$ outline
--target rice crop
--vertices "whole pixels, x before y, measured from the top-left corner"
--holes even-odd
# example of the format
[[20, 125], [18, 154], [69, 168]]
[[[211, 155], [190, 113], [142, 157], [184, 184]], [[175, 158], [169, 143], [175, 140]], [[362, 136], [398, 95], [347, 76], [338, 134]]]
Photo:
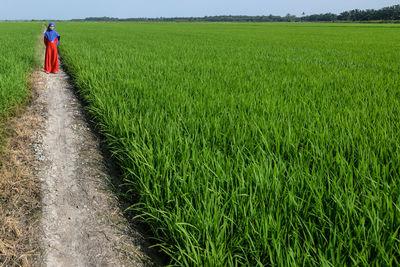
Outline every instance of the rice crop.
[[64, 38], [60, 47], [64, 62], [124, 175], [124, 183], [134, 204], [129, 208], [138, 212], [140, 219], [150, 226], [159, 247], [169, 255], [172, 265], [201, 266], [322, 266], [370, 265], [387, 266], [400, 265], [400, 184], [400, 121], [400, 26], [388, 24], [316, 24], [212, 23], [58, 23], [57, 28]]
[[2, 22], [0, 25], [0, 121], [11, 114], [14, 110], [16, 106], [23, 102], [27, 98], [28, 87], [27, 78], [33, 66], [37, 66], [36, 54], [37, 36], [39, 34], [40, 24], [36, 23], [10, 23]]

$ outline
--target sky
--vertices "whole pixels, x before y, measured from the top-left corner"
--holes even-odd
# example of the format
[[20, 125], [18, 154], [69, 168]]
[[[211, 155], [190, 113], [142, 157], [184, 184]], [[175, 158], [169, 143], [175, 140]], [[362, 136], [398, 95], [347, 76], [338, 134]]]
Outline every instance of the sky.
[[138, 17], [178, 17], [225, 15], [285, 15], [288, 13], [296, 15], [301, 15], [304, 11], [307, 15], [318, 13], [325, 13], [329, 12], [336, 13], [353, 9], [376, 9], [397, 4], [400, 4], [400, 0], [129, 0], [65, 0], [61, 1], [53, 0], [0, 0], [0, 20], [27, 19], [67, 19], [93, 17], [103, 16], [125, 18]]

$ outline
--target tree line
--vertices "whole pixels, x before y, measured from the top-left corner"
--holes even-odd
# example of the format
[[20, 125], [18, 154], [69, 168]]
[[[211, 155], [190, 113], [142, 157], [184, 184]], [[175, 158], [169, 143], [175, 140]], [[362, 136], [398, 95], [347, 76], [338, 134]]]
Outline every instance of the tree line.
[[225, 15], [219, 16], [191, 17], [173, 17], [145, 18], [147, 17], [139, 18], [130, 18], [124, 19], [109, 17], [91, 17], [83, 19], [75, 19], [72, 21], [154, 21], [177, 22], [313, 22], [358, 21], [400, 21], [400, 4], [383, 8], [377, 10], [373, 9], [368, 9], [364, 10], [356, 9], [343, 12], [339, 14], [330, 13], [306, 15], [303, 12], [303, 15], [299, 17], [294, 15], [288, 14], [285, 16], [278, 16], [274, 15], [262, 16]]
[[301, 17], [299, 21], [309, 21], [313, 22], [314, 21], [393, 21], [400, 20], [400, 5], [393, 5], [395, 6], [386, 7], [378, 10], [370, 9], [362, 10], [356, 9], [348, 11], [343, 12], [338, 15], [333, 13], [317, 14], [306, 16]]

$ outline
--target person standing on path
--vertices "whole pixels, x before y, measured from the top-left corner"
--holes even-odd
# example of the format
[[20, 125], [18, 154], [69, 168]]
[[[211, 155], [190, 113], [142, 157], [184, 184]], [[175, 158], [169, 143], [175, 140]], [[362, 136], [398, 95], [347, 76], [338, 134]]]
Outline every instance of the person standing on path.
[[58, 54], [57, 47], [59, 44], [60, 40], [60, 36], [55, 30], [55, 25], [52, 21], [48, 26], [47, 30], [44, 34], [44, 44], [46, 45], [46, 49], [44, 67], [44, 71], [47, 73], [57, 73], [58, 71]]

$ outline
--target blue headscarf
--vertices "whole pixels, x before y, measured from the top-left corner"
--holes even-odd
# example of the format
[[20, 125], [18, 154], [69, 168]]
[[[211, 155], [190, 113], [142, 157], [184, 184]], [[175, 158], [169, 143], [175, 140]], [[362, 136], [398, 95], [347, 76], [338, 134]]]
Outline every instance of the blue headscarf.
[[[55, 40], [56, 38], [60, 39], [60, 35], [54, 30], [50, 30], [50, 26], [53, 25], [55, 29], [55, 23], [51, 22], [52, 23], [49, 23], [47, 30], [44, 34], [45, 37], [51, 42]], [[57, 45], [59, 43], [59, 39], [58, 41]]]

